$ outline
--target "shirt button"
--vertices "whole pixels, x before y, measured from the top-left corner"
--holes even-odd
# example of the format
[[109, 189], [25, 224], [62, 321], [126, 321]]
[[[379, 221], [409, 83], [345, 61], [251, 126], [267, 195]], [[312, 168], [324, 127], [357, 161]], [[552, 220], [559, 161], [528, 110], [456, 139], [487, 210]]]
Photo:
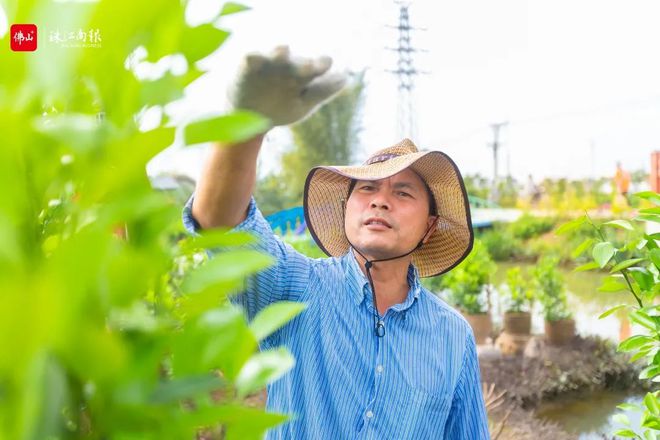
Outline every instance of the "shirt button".
[[380, 374], [381, 373], [382, 373], [384, 369], [382, 365], [378, 365], [376, 368], [376, 372]]
[[372, 411], [370, 410], [366, 412], [366, 417], [371, 419], [374, 415]]

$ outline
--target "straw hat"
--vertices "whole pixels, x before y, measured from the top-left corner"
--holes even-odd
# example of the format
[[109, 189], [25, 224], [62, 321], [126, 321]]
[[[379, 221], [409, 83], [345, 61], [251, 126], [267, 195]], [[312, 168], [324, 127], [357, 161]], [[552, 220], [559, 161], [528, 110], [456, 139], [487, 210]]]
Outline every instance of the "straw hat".
[[439, 216], [437, 228], [427, 243], [412, 253], [412, 262], [417, 268], [421, 277], [429, 277], [445, 273], [463, 260], [471, 250], [473, 243], [473, 233], [467, 194], [460, 172], [454, 162], [444, 153], [437, 151], [419, 151], [411, 140], [405, 139], [397, 144], [374, 153], [362, 166], [319, 166], [312, 169], [307, 176], [304, 191], [304, 211], [306, 223], [314, 240], [327, 255], [336, 257], [344, 255], [350, 247], [344, 228], [344, 204], [347, 199], [351, 179], [364, 180], [378, 180], [392, 176], [410, 167], [422, 177], [434, 196]]

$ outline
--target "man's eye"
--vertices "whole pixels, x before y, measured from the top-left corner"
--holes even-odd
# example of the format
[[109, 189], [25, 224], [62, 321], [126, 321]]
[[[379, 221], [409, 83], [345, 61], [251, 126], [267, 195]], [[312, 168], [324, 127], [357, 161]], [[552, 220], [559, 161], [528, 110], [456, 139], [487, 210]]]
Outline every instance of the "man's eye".
[[366, 190], [370, 190], [374, 188], [372, 185], [363, 185], [361, 188], [361, 189]]
[[405, 192], [401, 191], [397, 193], [402, 196], [410, 197], [410, 194], [409, 194]]

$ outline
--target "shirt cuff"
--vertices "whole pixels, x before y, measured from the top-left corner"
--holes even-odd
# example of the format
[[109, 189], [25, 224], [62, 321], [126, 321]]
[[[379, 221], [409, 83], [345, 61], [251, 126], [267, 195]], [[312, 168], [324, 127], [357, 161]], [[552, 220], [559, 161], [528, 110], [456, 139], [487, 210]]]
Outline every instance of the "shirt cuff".
[[[183, 209], [182, 218], [185, 229], [192, 235], [199, 235], [202, 230], [202, 228], [192, 214], [192, 207], [195, 195], [193, 194], [186, 203]], [[256, 202], [253, 196], [251, 195], [247, 211], [247, 215], [244, 220], [233, 228], [233, 230], [252, 230], [257, 222], [257, 212]]]

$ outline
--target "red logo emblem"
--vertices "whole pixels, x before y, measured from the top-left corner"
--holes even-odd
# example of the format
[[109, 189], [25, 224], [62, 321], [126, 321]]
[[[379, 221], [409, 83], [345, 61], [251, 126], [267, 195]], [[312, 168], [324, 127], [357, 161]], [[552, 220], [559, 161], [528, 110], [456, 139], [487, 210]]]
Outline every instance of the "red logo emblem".
[[33, 24], [13, 24], [10, 29], [10, 42], [11, 50], [16, 51], [35, 51], [37, 48], [37, 26]]

